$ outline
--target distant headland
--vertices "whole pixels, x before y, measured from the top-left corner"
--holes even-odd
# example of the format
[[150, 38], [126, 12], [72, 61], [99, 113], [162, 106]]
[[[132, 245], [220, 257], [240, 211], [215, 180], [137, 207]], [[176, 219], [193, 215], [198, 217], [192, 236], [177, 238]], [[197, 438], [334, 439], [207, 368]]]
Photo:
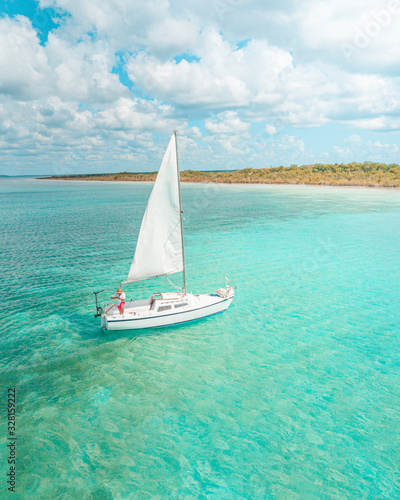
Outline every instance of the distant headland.
[[[342, 186], [387, 187], [400, 187], [400, 165], [368, 162], [360, 163], [353, 162], [348, 164], [317, 164], [300, 166], [294, 165], [287, 167], [264, 168], [258, 169], [248, 168], [232, 171], [205, 171], [183, 170], [180, 175], [182, 182], [203, 183], [233, 183], [242, 184], [246, 183], [257, 184], [296, 184]], [[119, 172], [121, 173], [67, 175], [46, 177], [42, 179], [55, 180], [102, 181], [154, 181], [158, 172], [145, 173]]]

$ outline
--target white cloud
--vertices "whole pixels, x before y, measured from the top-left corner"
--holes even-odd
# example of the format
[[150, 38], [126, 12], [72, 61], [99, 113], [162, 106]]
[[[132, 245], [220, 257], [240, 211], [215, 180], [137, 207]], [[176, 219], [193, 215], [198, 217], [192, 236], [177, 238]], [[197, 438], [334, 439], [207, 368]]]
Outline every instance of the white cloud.
[[245, 123], [238, 118], [237, 113], [232, 111], [228, 111], [221, 113], [217, 116], [217, 120], [213, 120], [207, 119], [205, 122], [205, 129], [213, 134], [236, 134], [245, 133], [250, 130], [250, 123]]
[[112, 102], [122, 94], [128, 95], [127, 89], [121, 85], [117, 75], [111, 73], [115, 60], [113, 54], [104, 42], [95, 42], [85, 41], [72, 45], [51, 33], [45, 48], [53, 67], [55, 83], [57, 90], [57, 95], [62, 95], [65, 99], [88, 103], [99, 102]]
[[167, 131], [179, 128], [179, 122], [168, 116], [172, 110], [167, 106], [155, 106], [152, 102], [120, 98], [114, 105], [98, 113], [97, 123], [105, 130], [138, 130], [136, 131], [151, 130], [154, 132]]
[[168, 17], [161, 22], [156, 24], [152, 24], [149, 29], [146, 38], [146, 44], [153, 54], [162, 58], [173, 57], [183, 51], [188, 52], [193, 50], [197, 45], [199, 38], [200, 27], [196, 19], [184, 19]]
[[4, 94], [16, 99], [32, 99], [44, 93], [48, 92], [48, 84], [46, 76], [50, 71], [47, 55], [43, 47], [40, 46], [36, 31], [32, 28], [31, 23], [26, 17], [18, 16], [12, 20], [7, 17], [0, 19], [0, 44], [1, 48], [0, 55], [0, 93]]
[[397, 132], [400, 130], [400, 116], [393, 117], [389, 116], [378, 116], [376, 117], [371, 117], [356, 119], [351, 119], [347, 122], [355, 128], [378, 132], [379, 131], [386, 132], [390, 131]]
[[304, 140], [299, 138], [295, 136], [284, 135], [280, 140], [278, 144], [280, 149], [287, 150], [292, 150], [296, 151], [300, 153], [304, 153], [305, 151], [305, 145]]
[[360, 135], [356, 134], [354, 134], [349, 137], [349, 138], [344, 141], [347, 142], [355, 144], [359, 144], [362, 143], [362, 139]]
[[383, 143], [379, 141], [364, 140], [358, 135], [354, 135], [345, 140], [347, 146], [343, 147], [335, 145], [333, 149], [338, 155], [340, 157], [340, 161], [370, 161], [385, 162], [389, 163], [393, 162], [393, 158], [397, 156], [399, 152], [399, 148], [397, 144], [388, 142]]
[[93, 102], [104, 102], [111, 101], [122, 94], [128, 95], [127, 89], [121, 85], [117, 75], [111, 73], [115, 59], [113, 53], [105, 43], [100, 41], [94, 43], [87, 38], [75, 44], [61, 38], [51, 33], [45, 46], [40, 45], [36, 32], [32, 27], [30, 20], [22, 16], [18, 16], [14, 19], [6, 18], [0, 19], [0, 44], [2, 48], [0, 52], [0, 93], [10, 96], [15, 99], [29, 100], [53, 95], [65, 100], [88, 103]]
[[79, 0], [40, 0], [41, 7], [49, 7], [70, 13], [72, 18], [65, 20], [65, 35], [76, 41], [84, 32], [95, 32], [98, 38], [106, 39], [113, 50], [136, 50], [138, 46], [145, 46], [159, 55], [173, 55], [180, 52], [195, 42], [196, 18], [182, 17], [182, 13], [189, 9], [183, 9], [176, 15], [170, 17], [169, 12], [171, 7], [168, 0], [137, 0], [133, 2], [129, 0], [87, 0], [83, 2]]
[[278, 133], [277, 128], [275, 126], [268, 124], [266, 124], [265, 128], [267, 133], [270, 135], [274, 135]]
[[202, 36], [203, 45], [200, 54], [201, 59], [190, 62], [183, 58], [179, 63], [172, 61], [163, 62], [143, 52], [129, 60], [127, 67], [131, 80], [151, 94], [161, 99], [170, 101], [181, 106], [217, 108], [233, 106], [243, 106], [248, 104], [251, 94], [245, 83], [233, 68], [243, 72], [240, 58], [241, 54], [234, 51], [232, 46], [216, 33], [212, 32]]

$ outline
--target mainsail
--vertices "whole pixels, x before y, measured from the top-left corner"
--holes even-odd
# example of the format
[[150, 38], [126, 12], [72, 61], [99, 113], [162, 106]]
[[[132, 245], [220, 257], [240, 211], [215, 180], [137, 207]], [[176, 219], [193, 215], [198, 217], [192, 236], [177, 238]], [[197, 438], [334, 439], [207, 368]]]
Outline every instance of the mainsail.
[[125, 283], [176, 273], [184, 271], [184, 257], [182, 228], [178, 161], [177, 156], [176, 133], [174, 133], [166, 151], [148, 202], [141, 226], [135, 253], [127, 279]]

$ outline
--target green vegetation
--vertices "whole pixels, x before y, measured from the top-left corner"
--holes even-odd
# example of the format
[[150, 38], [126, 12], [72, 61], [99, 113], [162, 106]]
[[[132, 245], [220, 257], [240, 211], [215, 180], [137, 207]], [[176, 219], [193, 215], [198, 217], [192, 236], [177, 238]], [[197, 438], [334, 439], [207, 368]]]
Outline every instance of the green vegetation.
[[[374, 162], [354, 163], [347, 164], [318, 164], [301, 166], [293, 165], [289, 167], [284, 167], [255, 169], [249, 168], [233, 171], [200, 171], [186, 170], [181, 172], [181, 182], [239, 183], [274, 184], [298, 184], [321, 185], [353, 186], [388, 187], [400, 187], [400, 167], [397, 163], [388, 165]], [[156, 176], [157, 172], [147, 173], [137, 173], [124, 172], [113, 174], [96, 174], [49, 177], [45, 179], [109, 181], [154, 181]]]

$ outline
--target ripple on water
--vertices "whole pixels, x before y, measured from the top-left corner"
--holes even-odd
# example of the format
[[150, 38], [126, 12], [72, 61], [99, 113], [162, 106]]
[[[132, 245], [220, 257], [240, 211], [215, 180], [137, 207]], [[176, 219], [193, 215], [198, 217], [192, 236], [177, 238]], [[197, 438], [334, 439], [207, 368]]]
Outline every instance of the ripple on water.
[[[0, 371], [3, 387], [18, 386], [18, 490], [31, 498], [94, 498], [103, 500], [129, 498], [400, 498], [398, 475], [399, 364], [400, 195], [398, 191], [339, 189], [292, 186], [183, 186], [189, 290], [204, 292], [218, 289], [227, 275], [237, 288], [234, 305], [222, 315], [189, 325], [141, 332], [103, 332], [94, 316], [93, 288], [112, 290], [127, 273], [150, 184], [57, 183], [23, 180], [18, 185], [3, 183], [0, 190], [1, 284], [5, 298], [0, 340], [2, 356]], [[161, 284], [150, 281], [133, 285], [127, 292], [132, 297], [146, 296]], [[117, 223], [121, 210], [130, 215], [125, 225]]]

